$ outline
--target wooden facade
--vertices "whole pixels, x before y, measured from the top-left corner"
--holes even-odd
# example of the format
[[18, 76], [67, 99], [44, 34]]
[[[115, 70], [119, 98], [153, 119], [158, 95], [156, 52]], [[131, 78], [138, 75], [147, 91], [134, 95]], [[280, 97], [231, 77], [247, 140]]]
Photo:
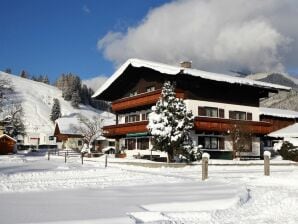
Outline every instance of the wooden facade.
[[117, 138], [125, 136], [126, 134], [135, 133], [145, 132], [149, 131], [147, 129], [148, 121], [140, 121], [142, 122], [128, 123], [115, 125], [107, 126], [103, 127], [103, 133], [105, 137], [112, 137]]
[[[135, 96], [123, 98], [112, 102], [112, 111], [116, 112], [125, 111], [129, 110], [133, 108], [135, 110], [138, 108], [151, 106], [155, 104], [158, 100], [160, 97], [161, 93], [161, 89], [153, 91], [144, 93]], [[183, 92], [178, 90], [177, 92], [176, 90], [176, 97], [181, 98], [183, 99], [185, 96]]]
[[1, 135], [0, 136], [0, 154], [2, 155], [6, 154], [10, 154], [14, 152], [14, 148], [16, 144], [16, 140], [5, 134]]
[[292, 118], [280, 117], [265, 115], [261, 115], [260, 118], [260, 120], [266, 122], [271, 123], [271, 128], [270, 132], [271, 132], [284, 128], [297, 122], [298, 120], [298, 118]]
[[236, 125], [242, 125], [244, 126], [246, 130], [248, 130], [252, 133], [258, 135], [263, 135], [267, 134], [271, 132], [271, 123], [267, 122], [250, 121], [244, 120], [235, 120], [220, 118], [198, 117], [196, 117], [194, 122], [194, 126], [195, 130], [202, 131], [211, 131], [227, 133], [233, 129], [235, 124]]

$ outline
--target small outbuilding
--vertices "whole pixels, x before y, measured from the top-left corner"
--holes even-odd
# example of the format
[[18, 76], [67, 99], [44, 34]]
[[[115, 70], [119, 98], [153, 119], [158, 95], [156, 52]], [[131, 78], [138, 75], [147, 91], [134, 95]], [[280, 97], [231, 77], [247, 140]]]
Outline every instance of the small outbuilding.
[[0, 155], [9, 154], [14, 152], [15, 146], [17, 141], [13, 138], [5, 134], [1, 134], [3, 135], [0, 135]]

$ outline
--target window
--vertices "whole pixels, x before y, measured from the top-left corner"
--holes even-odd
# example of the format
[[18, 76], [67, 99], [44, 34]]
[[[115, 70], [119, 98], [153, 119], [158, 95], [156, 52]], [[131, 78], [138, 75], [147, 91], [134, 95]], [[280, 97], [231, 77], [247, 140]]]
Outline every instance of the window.
[[125, 139], [125, 148], [129, 150], [133, 150], [136, 149], [136, 139]]
[[130, 123], [135, 122], [140, 120], [140, 115], [139, 114], [135, 114], [133, 115], [129, 115], [128, 118], [128, 122]]
[[207, 107], [205, 108], [206, 112], [206, 116], [209, 117], [218, 117], [218, 109], [217, 108]]
[[115, 146], [115, 142], [113, 141], [109, 141], [108, 144], [110, 146]]
[[243, 120], [252, 120], [252, 113], [249, 113], [241, 111], [229, 111], [229, 117], [230, 119]]
[[142, 120], [148, 120], [149, 118], [149, 116], [150, 112], [146, 112], [148, 113], [142, 113]]
[[138, 138], [137, 141], [137, 149], [139, 149], [144, 150], [149, 149], [149, 138]]
[[220, 137], [206, 136], [199, 136], [198, 141], [198, 145], [202, 145], [204, 149], [224, 149], [224, 138]]
[[215, 117], [224, 118], [224, 109], [213, 107], [198, 107], [198, 112], [199, 116]]
[[82, 140], [78, 140], [78, 146], [82, 146]]
[[146, 92], [151, 92], [155, 90], [155, 86], [150, 86], [146, 88]]

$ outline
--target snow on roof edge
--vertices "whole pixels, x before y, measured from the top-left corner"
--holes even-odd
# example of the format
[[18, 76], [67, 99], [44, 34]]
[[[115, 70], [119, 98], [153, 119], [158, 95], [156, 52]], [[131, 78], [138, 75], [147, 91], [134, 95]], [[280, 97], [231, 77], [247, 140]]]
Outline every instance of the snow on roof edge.
[[259, 108], [260, 114], [261, 115], [265, 115], [278, 117], [287, 118], [298, 118], [298, 113], [297, 111], [281, 109], [275, 108], [271, 108], [261, 107]]
[[268, 134], [267, 136], [272, 137], [276, 137], [276, 138], [280, 137], [283, 138], [292, 137], [297, 138], [298, 136], [298, 123], [295, 123], [291, 125], [281, 129], [275, 131]]
[[174, 66], [156, 62], [145, 60], [131, 58], [133, 59], [129, 59], [118, 69], [116, 71], [92, 96], [92, 99], [96, 97], [106, 90], [124, 71], [129, 65], [139, 68], [140, 67], [144, 67], [152, 69], [161, 73], [165, 73], [171, 75], [177, 75], [183, 69], [185, 73], [196, 77], [200, 77], [206, 79], [222, 82], [235, 83], [246, 85], [254, 86], [258, 86], [264, 88], [282, 90], [291, 90], [291, 87], [263, 82], [249, 79], [245, 78], [237, 77], [216, 73], [207, 72], [195, 69], [187, 68], [183, 68], [178, 66]]
[[0, 138], [5, 137], [7, 137], [15, 142], [17, 142], [15, 139], [6, 134], [2, 134], [1, 136], [0, 134]]

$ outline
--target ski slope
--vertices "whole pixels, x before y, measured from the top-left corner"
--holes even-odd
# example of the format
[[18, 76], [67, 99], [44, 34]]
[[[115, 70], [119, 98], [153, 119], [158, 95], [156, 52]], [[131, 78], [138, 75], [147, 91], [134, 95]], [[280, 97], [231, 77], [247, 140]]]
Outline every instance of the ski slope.
[[57, 88], [53, 86], [20, 77], [2, 72], [0, 72], [0, 78], [9, 78], [11, 81], [13, 86], [16, 93], [15, 97], [19, 97], [22, 102], [24, 113], [24, 122], [26, 129], [26, 133], [53, 133], [54, 125], [49, 119], [51, 110], [53, 103], [53, 99], [55, 98], [59, 99], [61, 107], [61, 112], [63, 117], [74, 117], [77, 113], [90, 118], [99, 115], [104, 121], [104, 125], [110, 124], [114, 124], [114, 115], [108, 112], [104, 112], [93, 108], [89, 106], [81, 105], [79, 109], [76, 109], [72, 107], [69, 101], [65, 101], [62, 97], [62, 91]]

